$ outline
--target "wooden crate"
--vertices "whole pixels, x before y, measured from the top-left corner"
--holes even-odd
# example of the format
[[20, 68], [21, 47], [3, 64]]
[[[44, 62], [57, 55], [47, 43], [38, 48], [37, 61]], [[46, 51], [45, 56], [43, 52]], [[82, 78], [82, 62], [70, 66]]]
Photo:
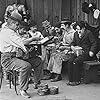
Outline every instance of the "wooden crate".
[[100, 77], [98, 73], [99, 73], [100, 67], [100, 62], [96, 61], [85, 61], [83, 64], [84, 74], [83, 79], [84, 83], [89, 84], [87, 83], [95, 82], [93, 83], [100, 82]]

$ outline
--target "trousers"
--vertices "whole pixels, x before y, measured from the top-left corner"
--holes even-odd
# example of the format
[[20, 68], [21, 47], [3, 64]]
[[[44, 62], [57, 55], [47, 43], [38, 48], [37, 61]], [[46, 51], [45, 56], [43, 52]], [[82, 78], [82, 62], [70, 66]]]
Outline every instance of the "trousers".
[[4, 68], [6, 70], [15, 70], [19, 71], [20, 81], [20, 90], [27, 90], [28, 88], [28, 81], [29, 83], [30, 74], [33, 68], [34, 70], [35, 75], [33, 76], [35, 76], [35, 80], [38, 81], [39, 80], [42, 73], [43, 72], [39, 73], [37, 72], [43, 70], [41, 69], [42, 65], [42, 63], [40, 59], [39, 58], [39, 61], [37, 57], [32, 59], [33, 58], [26, 60], [24, 60], [17, 58], [16, 57], [13, 53], [4, 53], [2, 54], [1, 55], [1, 64]]
[[79, 82], [81, 80], [81, 76], [82, 66], [84, 61], [90, 60], [93, 58], [88, 55], [90, 54], [84, 54], [79, 56], [73, 55], [72, 56], [68, 61], [68, 67], [67, 65], [68, 69], [68, 77], [70, 82]]

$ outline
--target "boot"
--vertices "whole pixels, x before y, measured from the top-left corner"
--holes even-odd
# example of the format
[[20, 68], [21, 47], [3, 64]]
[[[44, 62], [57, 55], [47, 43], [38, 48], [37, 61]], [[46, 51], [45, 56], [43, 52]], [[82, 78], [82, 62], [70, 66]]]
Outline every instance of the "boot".
[[61, 74], [57, 74], [56, 73], [55, 78], [51, 79], [51, 82], [56, 82], [62, 80]]

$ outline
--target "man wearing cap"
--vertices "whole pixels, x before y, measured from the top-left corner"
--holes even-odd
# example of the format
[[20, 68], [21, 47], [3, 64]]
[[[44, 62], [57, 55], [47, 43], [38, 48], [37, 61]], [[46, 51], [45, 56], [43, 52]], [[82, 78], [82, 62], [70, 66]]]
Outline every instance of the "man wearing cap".
[[[68, 48], [70, 47], [66, 46], [63, 45], [58, 47], [60, 48], [55, 51], [57, 52], [54, 52], [51, 54], [47, 69], [49, 73], [50, 70], [51, 75], [52, 76], [47, 79], [53, 78], [51, 79], [51, 83], [52, 82], [60, 81], [62, 79], [61, 75], [62, 65], [62, 61], [67, 61], [70, 57], [70, 55], [66, 55], [66, 53], [70, 50]], [[70, 45], [73, 40], [74, 35], [75, 31], [75, 30], [72, 29], [70, 25], [71, 25], [71, 22], [69, 21], [65, 21], [61, 22], [61, 28], [63, 31], [62, 36], [63, 34], [63, 43], [66, 44]], [[61, 44], [61, 41], [60, 42]]]
[[46, 21], [43, 21], [42, 24], [43, 29], [42, 33], [44, 37], [52, 36], [54, 32], [54, 27], [51, 26], [50, 21], [49, 23], [46, 19]]
[[28, 86], [29, 76], [30, 78], [31, 67], [32, 67], [30, 63], [26, 61], [19, 59], [16, 57], [16, 49], [19, 48], [23, 50], [23, 53], [24, 51], [27, 55], [27, 51], [24, 45], [29, 43], [29, 42], [33, 41], [35, 37], [32, 37], [30, 40], [26, 41], [22, 40], [19, 36], [16, 31], [17, 31], [19, 24], [19, 23], [22, 19], [22, 17], [18, 12], [16, 9], [15, 11], [13, 11], [11, 16], [8, 18], [7, 23], [5, 27], [1, 29], [0, 36], [0, 52], [2, 53], [1, 56], [1, 65], [7, 70], [18, 70], [20, 73], [20, 94], [25, 97], [29, 98], [30, 97], [27, 92]]

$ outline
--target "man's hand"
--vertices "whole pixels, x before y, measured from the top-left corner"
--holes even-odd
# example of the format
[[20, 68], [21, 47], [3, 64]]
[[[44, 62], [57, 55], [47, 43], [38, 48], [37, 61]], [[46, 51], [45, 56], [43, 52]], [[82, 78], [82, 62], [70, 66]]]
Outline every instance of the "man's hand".
[[28, 54], [28, 51], [23, 52], [26, 54]]
[[75, 51], [75, 47], [73, 46], [71, 46], [72, 51], [76, 52]]
[[33, 37], [32, 35], [33, 40], [39, 40], [40, 38], [40, 36], [38, 35], [34, 35]]
[[89, 51], [89, 56], [92, 57], [93, 57], [94, 53], [91, 51]]

